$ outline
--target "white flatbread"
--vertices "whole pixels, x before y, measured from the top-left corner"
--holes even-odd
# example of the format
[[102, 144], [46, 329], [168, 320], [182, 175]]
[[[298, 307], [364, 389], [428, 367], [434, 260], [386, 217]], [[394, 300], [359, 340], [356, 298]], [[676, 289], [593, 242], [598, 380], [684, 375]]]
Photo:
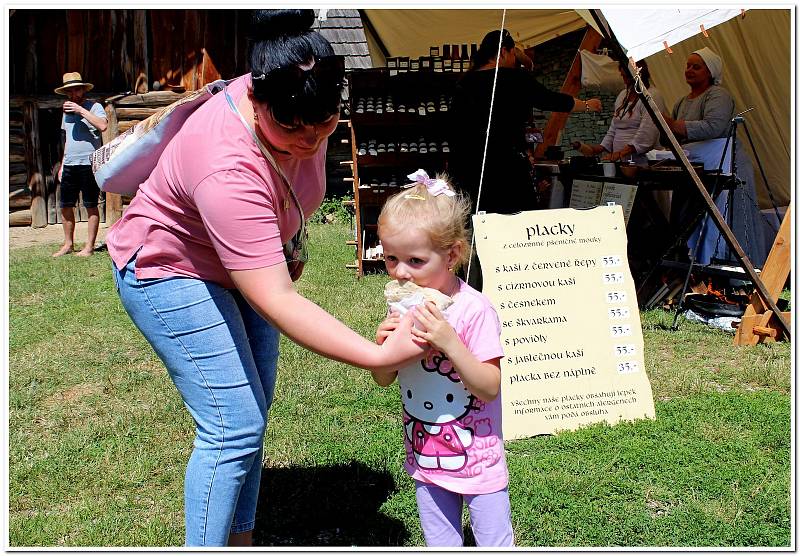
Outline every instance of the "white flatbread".
[[432, 301], [440, 311], [446, 310], [453, 302], [452, 298], [433, 288], [421, 287], [409, 281], [402, 283], [396, 280], [392, 280], [384, 287], [384, 294], [388, 304], [392, 309], [396, 310], [402, 314], [407, 310], [426, 301]]

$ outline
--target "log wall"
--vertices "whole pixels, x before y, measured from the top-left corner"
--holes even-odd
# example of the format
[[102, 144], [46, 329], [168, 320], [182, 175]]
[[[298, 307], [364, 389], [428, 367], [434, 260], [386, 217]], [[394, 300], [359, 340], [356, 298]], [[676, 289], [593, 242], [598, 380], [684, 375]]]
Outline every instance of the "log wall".
[[[28, 186], [28, 166], [26, 160], [24, 125], [22, 108], [9, 110], [9, 204], [10, 220], [15, 221], [23, 220], [24, 225], [31, 225], [30, 215], [31, 195]], [[16, 214], [21, 211], [26, 211], [26, 215]]]
[[249, 10], [180, 9], [158, 10], [67, 10], [43, 9], [31, 10], [17, 9], [10, 17], [9, 29], [10, 79], [10, 95], [51, 95], [54, 88], [61, 85], [63, 72], [76, 71], [93, 84], [101, 96], [130, 92], [143, 93], [153, 90], [153, 84], [158, 83], [157, 88], [182, 87], [187, 90], [195, 89], [203, 83], [204, 62], [227, 78], [246, 72], [246, 30], [250, 15]]
[[[9, 11], [9, 137], [10, 143], [9, 210], [16, 215], [10, 221], [26, 225], [60, 224], [61, 216], [57, 203], [59, 185], [56, 178], [63, 148], [60, 133], [61, 110], [65, 97], [53, 93], [67, 71], [76, 71], [95, 86], [87, 97], [102, 103], [109, 118], [109, 129], [102, 135], [105, 143], [177, 97], [178, 93], [195, 89], [216, 79], [234, 77], [247, 71], [247, 33], [250, 10], [218, 9], [115, 9], [17, 9]], [[329, 193], [336, 195], [352, 193], [351, 173], [346, 162], [352, 159], [346, 122], [342, 122], [335, 135], [329, 139]], [[112, 195], [104, 201], [101, 193], [101, 222], [113, 222], [123, 213], [124, 200]], [[24, 112], [28, 114], [30, 135], [26, 141]], [[85, 210], [77, 209], [77, 220], [85, 219]]]
[[[221, 77], [230, 78], [246, 72], [246, 31], [250, 10], [184, 10], [16, 9], [9, 14], [9, 88], [10, 96], [9, 127], [9, 207], [12, 223], [38, 226], [61, 223], [61, 216], [57, 204], [58, 183], [56, 177], [63, 149], [60, 133], [61, 110], [65, 97], [53, 93], [67, 71], [77, 71], [95, 86], [88, 96], [106, 106], [124, 98], [113, 128], [103, 134], [106, 142], [176, 97], [173, 91], [192, 90]], [[106, 213], [116, 216], [121, 213], [120, 199], [112, 199], [109, 207], [104, 207], [101, 193], [101, 221], [106, 221]], [[85, 220], [85, 209], [78, 208], [75, 217]]]

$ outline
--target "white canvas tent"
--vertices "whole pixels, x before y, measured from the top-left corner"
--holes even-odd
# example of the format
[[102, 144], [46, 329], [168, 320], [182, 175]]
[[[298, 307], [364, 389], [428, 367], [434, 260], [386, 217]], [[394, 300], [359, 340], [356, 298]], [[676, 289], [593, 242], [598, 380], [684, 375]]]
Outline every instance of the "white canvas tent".
[[[623, 45], [635, 53], [645, 53], [655, 84], [665, 97], [668, 108], [689, 91], [682, 74], [686, 59], [693, 50], [708, 46], [724, 59], [724, 86], [732, 93], [739, 111], [755, 106], [746, 116], [747, 125], [766, 174], [768, 183], [779, 206], [789, 205], [792, 190], [791, 177], [793, 91], [791, 86], [794, 48], [792, 32], [793, 12], [789, 9], [753, 9], [742, 14], [740, 10], [702, 10], [709, 14], [689, 19], [682, 32], [690, 37], [672, 44], [679, 36], [680, 10], [641, 10], [632, 7], [607, 12], [616, 29], [650, 30], [649, 38], [618, 38]], [[419, 56], [428, 54], [430, 45], [479, 43], [486, 32], [501, 27], [502, 9], [416, 9], [410, 10], [366, 9], [370, 49], [376, 65], [383, 65], [383, 48], [389, 56]], [[505, 24], [517, 41], [530, 46], [537, 46], [563, 34], [585, 28], [590, 17], [587, 10], [564, 9], [507, 9]], [[764, 209], [772, 206], [764, 184], [756, 167], [756, 182], [759, 205]], [[654, 31], [653, 21], [666, 22], [669, 29], [664, 37], [660, 31]], [[741, 130], [738, 137], [749, 151], [745, 134]], [[668, 42], [672, 55], [663, 48], [663, 40]], [[700, 24], [707, 30], [708, 38], [701, 33]], [[654, 43], [659, 50], [651, 54]], [[715, 26], [718, 18], [724, 21]]]

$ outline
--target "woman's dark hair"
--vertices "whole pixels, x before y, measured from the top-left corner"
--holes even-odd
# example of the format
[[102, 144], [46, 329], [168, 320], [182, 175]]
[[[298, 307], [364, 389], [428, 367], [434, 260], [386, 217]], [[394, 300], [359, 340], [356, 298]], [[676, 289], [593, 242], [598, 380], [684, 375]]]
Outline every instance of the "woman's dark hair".
[[[501, 30], [495, 30], [486, 34], [471, 61], [470, 71], [476, 70], [497, 57], [498, 48], [498, 44], [501, 40], [500, 36]], [[504, 29], [502, 31], [502, 47], [511, 50], [515, 47], [515, 42], [508, 30]]]
[[[632, 102], [630, 101], [631, 95], [635, 88], [635, 81], [631, 80], [627, 87], [625, 97], [620, 107], [615, 112], [615, 117], [622, 117], [626, 111], [631, 115], [634, 108], [639, 99], [638, 95], [634, 95]], [[650, 75], [648, 66], [646, 60], [640, 60], [635, 63], [639, 70], [639, 75], [644, 86], [650, 88]], [[620, 70], [624, 72], [627, 65], [627, 60], [618, 60]]]
[[[268, 75], [271, 71], [303, 64], [334, 55], [333, 48], [324, 37], [311, 29], [316, 18], [312, 9], [285, 9], [281, 10], [254, 10], [249, 33], [249, 51], [248, 56], [251, 72], [254, 77]], [[298, 94], [288, 95], [274, 87], [269, 87], [264, 80], [253, 79], [253, 93], [257, 101], [267, 103], [275, 120], [286, 125], [293, 125], [299, 122], [310, 124], [322, 122], [339, 112], [341, 97], [341, 84], [320, 83], [312, 76], [308, 76]]]

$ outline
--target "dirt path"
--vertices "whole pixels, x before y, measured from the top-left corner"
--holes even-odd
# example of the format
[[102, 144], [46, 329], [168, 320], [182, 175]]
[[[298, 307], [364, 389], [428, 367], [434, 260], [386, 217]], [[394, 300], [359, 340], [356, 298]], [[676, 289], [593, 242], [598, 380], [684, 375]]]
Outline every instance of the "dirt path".
[[[14, 249], [42, 245], [52, 244], [55, 248], [63, 242], [63, 230], [61, 224], [55, 224], [40, 228], [33, 228], [29, 226], [19, 226], [9, 227], [9, 249]], [[87, 222], [76, 222], [75, 241], [78, 248], [82, 247], [87, 237]], [[105, 235], [108, 229], [105, 224], [101, 223], [98, 233], [97, 244], [102, 244], [105, 239]]]

